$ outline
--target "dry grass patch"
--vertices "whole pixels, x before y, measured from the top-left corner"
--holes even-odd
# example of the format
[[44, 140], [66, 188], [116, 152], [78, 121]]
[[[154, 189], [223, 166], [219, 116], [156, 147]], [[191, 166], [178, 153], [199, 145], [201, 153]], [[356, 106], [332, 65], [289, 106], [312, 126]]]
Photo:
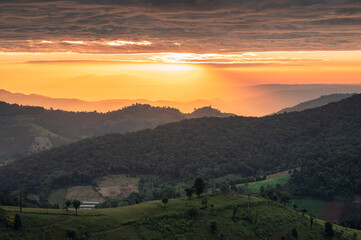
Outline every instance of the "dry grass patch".
[[100, 194], [94, 190], [92, 186], [75, 186], [68, 188], [68, 190], [66, 195], [66, 199], [76, 199], [80, 201], [100, 202], [103, 202], [104, 200]]
[[139, 178], [129, 177], [128, 177], [124, 175], [113, 175], [111, 176], [103, 177], [97, 181], [98, 186], [97, 191], [104, 197], [108, 197], [112, 199], [116, 199], [119, 200], [119, 199], [127, 197], [130, 193], [135, 192], [139, 192], [138, 186], [139, 180]]

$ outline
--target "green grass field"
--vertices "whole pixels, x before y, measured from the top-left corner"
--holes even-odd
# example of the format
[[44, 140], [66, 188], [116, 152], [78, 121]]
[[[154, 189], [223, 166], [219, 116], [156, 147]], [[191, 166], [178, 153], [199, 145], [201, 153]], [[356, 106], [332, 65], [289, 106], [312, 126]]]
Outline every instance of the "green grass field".
[[256, 194], [256, 195], [260, 193], [260, 189], [262, 185], [265, 189], [268, 185], [269, 186], [275, 187], [278, 183], [279, 184], [283, 187], [284, 187], [290, 178], [290, 175], [288, 174], [286, 175], [285, 175], [269, 179], [255, 182], [248, 183], [247, 185], [245, 184], [238, 184], [237, 187], [243, 187], [249, 190], [252, 194]]
[[[75, 217], [73, 209], [69, 211], [56, 209], [25, 208], [20, 215], [24, 226], [18, 231], [5, 227], [0, 227], [0, 239], [67, 239], [67, 232], [75, 231], [77, 239], [176, 239], [257, 239], [292, 239], [287, 237], [291, 232], [293, 228], [297, 228], [299, 239], [329, 239], [324, 232], [324, 223], [318, 219], [312, 230], [309, 225], [309, 219], [276, 203], [251, 196], [250, 206], [248, 209], [248, 196], [207, 196], [208, 202], [208, 209], [201, 210], [201, 199], [188, 200], [184, 199], [171, 199], [165, 208], [160, 201], [152, 201], [130, 206], [111, 209], [85, 210], [79, 210], [79, 215]], [[333, 239], [352, 239], [355, 232], [359, 235], [357, 239], [361, 239], [361, 232], [336, 226], [337, 233]], [[5, 207], [7, 215], [14, 215], [19, 209], [15, 207]], [[192, 212], [197, 213], [192, 216]]]
[[322, 200], [313, 199], [307, 198], [297, 198], [291, 200], [289, 206], [291, 206], [292, 207], [295, 203], [296, 205], [299, 210], [305, 208], [303, 209], [307, 209], [308, 214], [312, 214], [316, 216], [317, 217], [322, 217], [325, 207], [326, 202]]

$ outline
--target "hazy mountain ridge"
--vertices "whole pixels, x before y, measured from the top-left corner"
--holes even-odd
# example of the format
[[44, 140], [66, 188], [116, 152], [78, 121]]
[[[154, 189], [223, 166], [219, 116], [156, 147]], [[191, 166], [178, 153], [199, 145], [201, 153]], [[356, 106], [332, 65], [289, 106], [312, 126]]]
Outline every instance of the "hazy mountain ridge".
[[[133, 133], [121, 134], [112, 134], [84, 140], [37, 154], [10, 164], [0, 169], [0, 179], [6, 188], [15, 188], [18, 183], [24, 184], [30, 192], [47, 192], [49, 189], [74, 184], [90, 183], [96, 177], [119, 173], [130, 174], [150, 174], [166, 179], [176, 179], [180, 181], [200, 175], [210, 179], [232, 173], [244, 176], [253, 176], [259, 171], [279, 171], [301, 166], [301, 173], [304, 169], [303, 163], [307, 164], [306, 158], [327, 152], [342, 152], [343, 148], [357, 149], [361, 144], [361, 111], [359, 107], [361, 103], [361, 95], [355, 95], [349, 98], [314, 109], [259, 118], [234, 117], [226, 118], [205, 118], [185, 120], [160, 126], [152, 130], [148, 129]], [[342, 185], [343, 193], [350, 194], [358, 191], [354, 184], [359, 177], [360, 165], [343, 164], [341, 171], [333, 175], [347, 178], [350, 184], [346, 187]], [[327, 173], [327, 165], [320, 165], [318, 171]], [[334, 189], [339, 187], [338, 183], [346, 182], [335, 178]], [[336, 191], [324, 196], [328, 198], [335, 197]], [[328, 183], [317, 181], [319, 188]], [[335, 161], [325, 155], [326, 161]]]
[[183, 112], [190, 113], [196, 108], [200, 108], [206, 106], [211, 106], [223, 112], [230, 112], [238, 115], [247, 116], [262, 116], [274, 113], [280, 110], [300, 103], [318, 98], [323, 95], [346, 93], [361, 93], [361, 85], [323, 84], [270, 84], [266, 85], [246, 86], [234, 86], [239, 92], [239, 97], [233, 100], [211, 99], [208, 100], [204, 99], [194, 100], [185, 102], [179, 101], [159, 100], [155, 101], [144, 99], [114, 99], [95, 101], [86, 101], [77, 99], [55, 98], [47, 97], [35, 94], [28, 95], [19, 93], [13, 93], [4, 90], [0, 90], [0, 101], [25, 105], [37, 106], [41, 106], [48, 109], [60, 109], [68, 111], [93, 111], [104, 112], [113, 111], [136, 103], [147, 104], [160, 107], [167, 106], [178, 109]]
[[325, 105], [334, 102], [336, 102], [349, 97], [353, 95], [354, 94], [333, 94], [329, 95], [324, 95], [316, 99], [310, 101], [304, 102], [301, 103], [295, 106], [283, 109], [277, 112], [276, 114], [288, 112], [301, 111], [308, 109], [324, 106]]
[[138, 130], [146, 128], [153, 128], [161, 124], [197, 117], [227, 117], [233, 114], [226, 114], [208, 107], [196, 109], [194, 113], [188, 114], [181, 113], [178, 109], [166, 107], [153, 107], [149, 105], [136, 104], [116, 111], [106, 113], [88, 112], [69, 112], [58, 110], [47, 110], [41, 107], [20, 106], [15, 104], [11, 105], [0, 101], [0, 160], [4, 161], [21, 158], [29, 154], [85, 138], [101, 135], [108, 133], [121, 133]]

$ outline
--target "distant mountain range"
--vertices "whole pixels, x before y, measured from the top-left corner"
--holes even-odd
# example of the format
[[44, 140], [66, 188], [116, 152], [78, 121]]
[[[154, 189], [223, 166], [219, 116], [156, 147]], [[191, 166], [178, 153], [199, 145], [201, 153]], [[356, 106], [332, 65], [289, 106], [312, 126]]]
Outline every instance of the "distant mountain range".
[[247, 116], [261, 116], [271, 114], [277, 112], [281, 109], [293, 106], [302, 102], [309, 101], [324, 95], [339, 93], [339, 94], [352, 93], [361, 93], [361, 85], [318, 84], [283, 85], [279, 84], [271, 84], [269, 85], [262, 85], [243, 87], [235, 87], [235, 91], [239, 92], [239, 99], [229, 100], [214, 99], [206, 100], [197, 100], [185, 102], [170, 101], [164, 100], [154, 101], [143, 99], [115, 99], [96, 101], [86, 101], [77, 99], [55, 98], [47, 97], [35, 94], [28, 95], [20, 93], [14, 93], [4, 90], [0, 90], [0, 100], [9, 103], [14, 103], [22, 105], [37, 106], [41, 106], [48, 109], [52, 108], [70, 111], [93, 111], [104, 112], [113, 111], [136, 103], [147, 104], [160, 107], [167, 106], [178, 109], [183, 112], [188, 113], [192, 112], [196, 108], [200, 108], [206, 106], [210, 106], [219, 109], [223, 112], [231, 112], [238, 115]]
[[302, 111], [308, 109], [319, 107], [323, 106], [330, 103], [339, 101], [341, 100], [352, 96], [352, 94], [332, 94], [330, 95], [325, 95], [313, 100], [301, 103], [296, 105], [296, 106], [283, 109], [277, 112], [276, 114], [288, 112]]
[[52, 189], [75, 185], [90, 184], [98, 177], [116, 174], [127, 174], [141, 176], [152, 176], [160, 178], [164, 181], [181, 182], [200, 176], [206, 178], [208, 182], [215, 178], [231, 174], [236, 174], [243, 177], [254, 176], [260, 172], [264, 173], [282, 171], [292, 168], [301, 167], [300, 173], [294, 173], [295, 177], [292, 181], [295, 195], [299, 194], [327, 199], [332, 199], [338, 195], [347, 196], [354, 193], [361, 193], [360, 169], [361, 129], [361, 95], [357, 94], [345, 99], [317, 108], [302, 111], [256, 118], [250, 117], [207, 118], [189, 119], [167, 124], [150, 129], [124, 134], [113, 134], [87, 139], [39, 153], [11, 163], [0, 168], [0, 181], [4, 187], [12, 190], [22, 183], [29, 192], [40, 193], [44, 196]]
[[4, 102], [0, 102], [0, 163], [24, 157], [29, 154], [37, 152], [85, 138], [92, 137], [109, 133], [122, 133], [134, 131], [147, 128], [153, 128], [161, 124], [178, 121], [184, 119], [204, 117], [226, 117], [234, 115], [232, 114], [222, 113], [218, 110], [208, 107], [196, 109], [192, 113], [188, 114], [181, 113], [178, 109], [166, 107], [153, 107], [149, 105], [137, 104], [115, 111], [106, 113], [88, 112], [68, 112], [60, 110], [47, 110], [41, 107], [20, 106], [16, 104], [9, 104]]

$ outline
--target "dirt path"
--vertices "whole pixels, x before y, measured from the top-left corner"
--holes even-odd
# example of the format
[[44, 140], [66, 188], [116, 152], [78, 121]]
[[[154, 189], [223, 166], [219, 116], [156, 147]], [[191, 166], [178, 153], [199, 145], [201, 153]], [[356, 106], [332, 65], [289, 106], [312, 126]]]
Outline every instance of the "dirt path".
[[300, 169], [300, 167], [296, 168], [295, 168], [280, 172], [279, 172], [269, 175], [266, 176], [266, 180], [269, 179], [277, 177], [282, 176], [289, 174], [289, 171], [293, 172], [295, 170], [299, 171]]

